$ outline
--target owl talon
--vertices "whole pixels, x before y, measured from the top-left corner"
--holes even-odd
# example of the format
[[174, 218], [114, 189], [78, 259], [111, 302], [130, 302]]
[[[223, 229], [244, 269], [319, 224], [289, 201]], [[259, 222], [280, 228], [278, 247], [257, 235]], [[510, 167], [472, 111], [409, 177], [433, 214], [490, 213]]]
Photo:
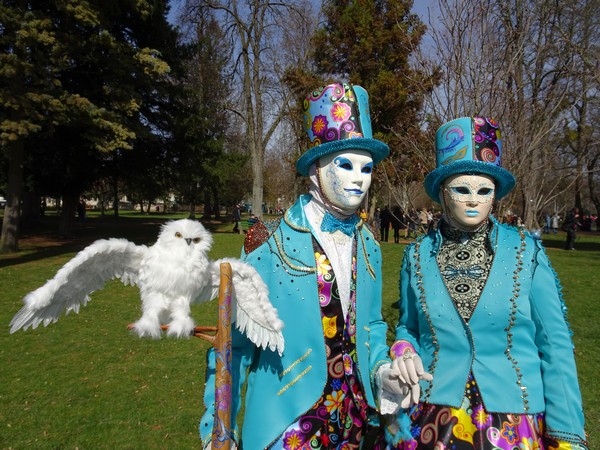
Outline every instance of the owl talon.
[[135, 333], [140, 337], [149, 337], [155, 339], [160, 339], [161, 335], [161, 329], [159, 323], [143, 317], [133, 324], [132, 328]]
[[194, 330], [195, 324], [193, 320], [188, 317], [176, 320], [173, 320], [169, 325], [167, 332], [167, 336], [181, 338], [188, 338], [192, 336]]

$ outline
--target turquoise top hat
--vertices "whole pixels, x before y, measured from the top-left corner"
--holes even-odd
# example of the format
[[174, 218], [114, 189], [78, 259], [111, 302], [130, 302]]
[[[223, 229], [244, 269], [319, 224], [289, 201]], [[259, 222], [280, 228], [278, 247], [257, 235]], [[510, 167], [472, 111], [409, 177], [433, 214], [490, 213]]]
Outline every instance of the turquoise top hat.
[[493, 119], [480, 117], [466, 117], [453, 120], [443, 125], [437, 130], [435, 139], [436, 155], [436, 169], [427, 175], [424, 184], [427, 193], [434, 201], [441, 203], [439, 193], [442, 182], [451, 175], [460, 174], [482, 174], [490, 176], [495, 180], [496, 188], [496, 199], [500, 199], [509, 193], [515, 185], [515, 178], [510, 172], [501, 167], [502, 148], [498, 124]]
[[304, 101], [304, 126], [310, 140], [310, 149], [299, 158], [296, 164], [297, 171], [302, 175], [308, 176], [310, 166], [318, 159], [328, 154], [346, 150], [364, 150], [370, 153], [375, 165], [389, 155], [389, 147], [384, 143], [372, 138], [372, 131], [367, 91], [360, 86], [343, 83], [327, 85], [313, 91]]

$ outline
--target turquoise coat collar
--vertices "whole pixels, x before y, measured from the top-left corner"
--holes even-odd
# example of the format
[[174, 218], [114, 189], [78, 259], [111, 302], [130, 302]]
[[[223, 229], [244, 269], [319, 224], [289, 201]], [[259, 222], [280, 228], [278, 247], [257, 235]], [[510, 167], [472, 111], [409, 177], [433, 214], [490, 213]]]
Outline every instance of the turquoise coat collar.
[[310, 233], [312, 229], [304, 212], [304, 206], [308, 204], [312, 200], [312, 196], [309, 194], [305, 194], [300, 196], [298, 200], [287, 210], [284, 216], [284, 221], [292, 228], [297, 231]]

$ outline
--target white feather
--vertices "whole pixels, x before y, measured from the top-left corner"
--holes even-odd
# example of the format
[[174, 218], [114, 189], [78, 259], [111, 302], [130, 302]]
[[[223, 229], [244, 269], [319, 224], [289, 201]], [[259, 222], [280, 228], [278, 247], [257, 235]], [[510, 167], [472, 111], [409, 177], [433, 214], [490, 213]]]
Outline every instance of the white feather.
[[53, 279], [49, 280], [46, 284], [25, 296], [24, 301], [25, 305], [14, 317], [11, 322], [11, 334], [21, 328], [26, 329], [30, 327], [36, 328], [41, 322], [46, 326], [50, 323], [57, 321], [62, 312], [78, 311], [81, 304], [85, 305], [90, 299], [89, 294], [103, 287], [107, 280], [123, 277], [129, 282], [136, 283], [140, 262], [145, 251], [146, 246], [138, 246], [124, 239], [108, 239], [95, 242], [80, 252], [59, 270]]
[[278, 316], [277, 311], [270, 302], [268, 288], [256, 270], [248, 264], [233, 258], [223, 258], [214, 262], [214, 266], [218, 269], [221, 263], [229, 263], [232, 268], [232, 283], [233, 287], [232, 310], [232, 321], [236, 323], [237, 328], [249, 338], [254, 344], [263, 348], [269, 348], [273, 351], [277, 350], [281, 356], [284, 348], [284, 339], [281, 331], [284, 325]]
[[25, 296], [24, 300], [25, 306], [15, 315], [10, 324], [12, 333], [20, 329], [36, 328], [42, 322], [44, 326], [57, 321], [63, 312], [78, 311], [81, 305], [86, 305], [92, 292], [102, 288], [107, 280], [118, 278], [125, 284], [137, 285], [140, 290], [143, 314], [132, 329], [141, 337], [146, 336], [157, 338], [161, 336], [160, 324], [170, 319], [168, 335], [178, 337], [190, 337], [195, 325], [190, 313], [190, 303], [208, 301], [217, 297], [220, 283], [219, 270], [220, 262], [229, 262], [233, 270], [233, 280], [232, 317], [240, 331], [245, 332], [251, 341], [259, 346], [282, 352], [284, 343], [281, 331], [283, 324], [268, 299], [268, 289], [254, 268], [233, 258], [228, 258], [214, 262], [209, 261], [207, 256], [212, 244], [212, 236], [199, 222], [184, 219], [170, 222], [163, 226], [156, 243], [152, 246], [137, 245], [124, 239], [99, 240], [84, 249], [60, 269], [54, 277], [41, 287]]

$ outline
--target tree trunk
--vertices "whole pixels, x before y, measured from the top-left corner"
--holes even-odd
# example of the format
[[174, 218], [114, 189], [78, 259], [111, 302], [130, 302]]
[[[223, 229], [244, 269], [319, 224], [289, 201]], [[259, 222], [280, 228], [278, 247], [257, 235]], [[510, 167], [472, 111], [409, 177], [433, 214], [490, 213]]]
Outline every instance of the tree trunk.
[[59, 236], [66, 238], [72, 238], [73, 223], [75, 215], [79, 201], [79, 193], [70, 192], [63, 194], [63, 204], [59, 226]]
[[23, 225], [39, 223], [41, 215], [41, 197], [35, 192], [25, 189], [24, 188], [22, 199], [21, 222]]
[[219, 198], [218, 191], [216, 188], [214, 191], [213, 189], [213, 210], [215, 214], [215, 219], [219, 221], [221, 217], [220, 212]]
[[21, 203], [23, 192], [23, 177], [24, 151], [24, 140], [21, 138], [12, 142], [8, 147], [8, 172], [7, 195], [7, 202], [4, 211], [4, 216], [2, 228], [1, 245], [0, 251], [4, 253], [18, 251], [18, 243], [20, 228]]
[[113, 204], [114, 216], [117, 217], [119, 216], [119, 201], [118, 182], [118, 178], [115, 176], [113, 179]]

